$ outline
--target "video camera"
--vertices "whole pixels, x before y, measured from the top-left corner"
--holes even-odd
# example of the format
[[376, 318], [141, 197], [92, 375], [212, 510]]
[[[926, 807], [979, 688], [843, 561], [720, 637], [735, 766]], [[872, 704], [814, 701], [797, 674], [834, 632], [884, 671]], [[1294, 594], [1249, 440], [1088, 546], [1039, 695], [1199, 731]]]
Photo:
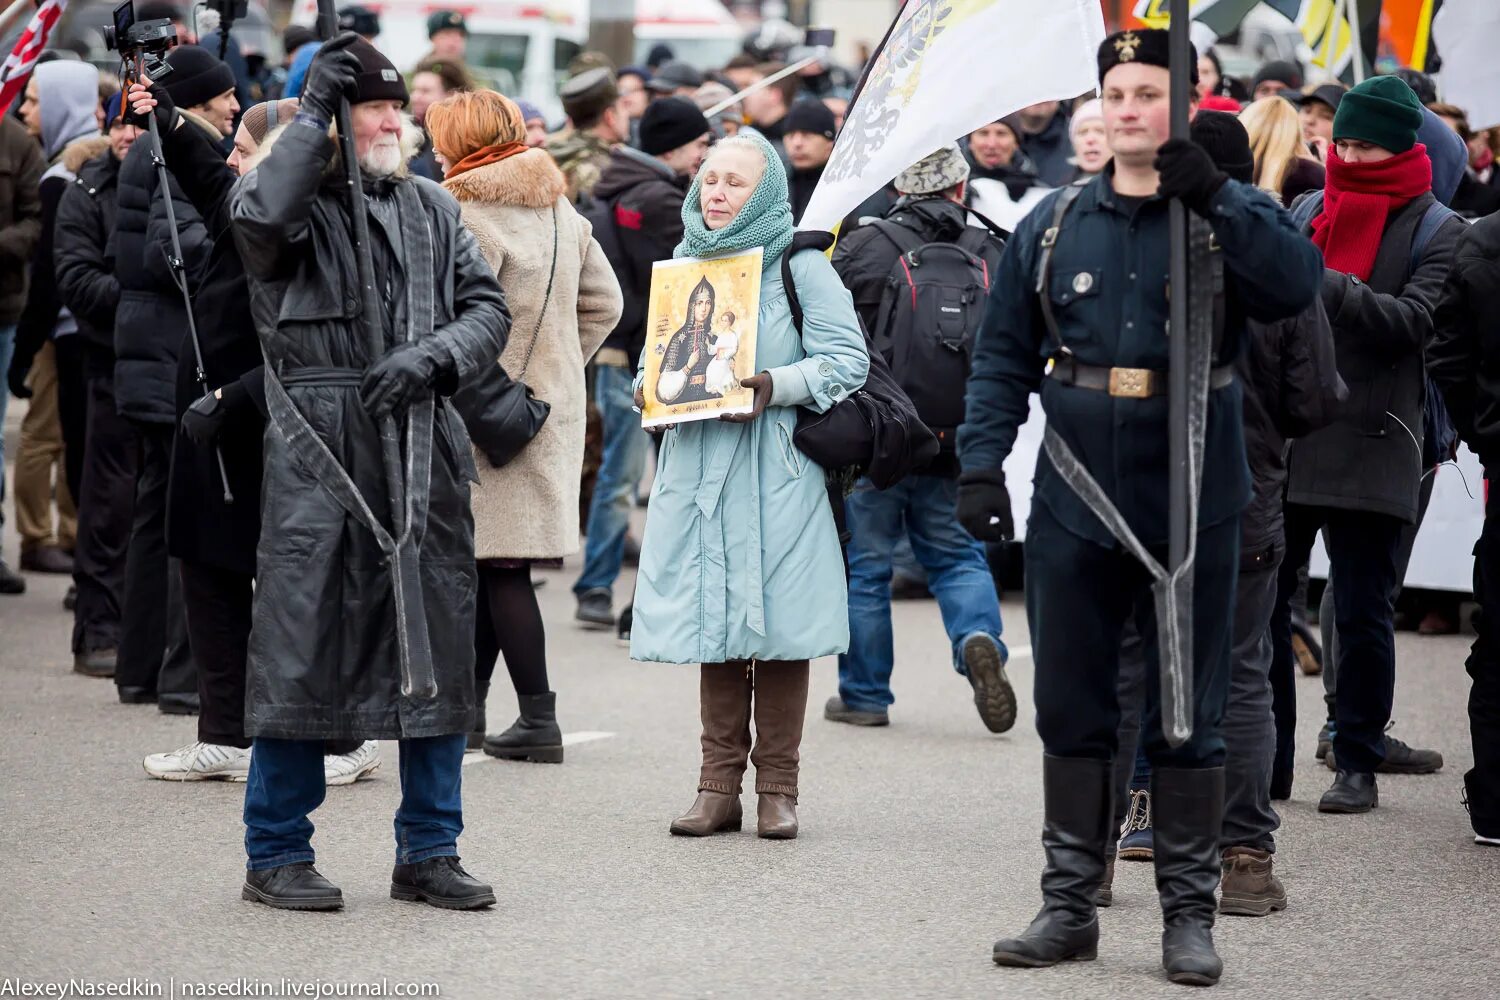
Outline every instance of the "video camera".
[[134, 0], [125, 0], [112, 11], [112, 24], [103, 26], [102, 33], [107, 49], [119, 52], [122, 60], [122, 76], [128, 79], [136, 79], [142, 69], [153, 81], [162, 79], [171, 72], [171, 67], [165, 62], [164, 53], [177, 44], [176, 27], [170, 19], [164, 18], [138, 22], [135, 17]]

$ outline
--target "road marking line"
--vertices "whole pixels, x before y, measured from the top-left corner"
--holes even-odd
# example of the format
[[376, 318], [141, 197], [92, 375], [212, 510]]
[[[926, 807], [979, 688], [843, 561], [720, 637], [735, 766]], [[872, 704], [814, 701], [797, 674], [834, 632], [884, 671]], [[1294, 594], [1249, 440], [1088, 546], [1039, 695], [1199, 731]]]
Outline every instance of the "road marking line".
[[[597, 731], [577, 731], [563, 734], [563, 746], [571, 746], [611, 738], [617, 734], [611, 732]], [[468, 766], [490, 759], [488, 755], [476, 750], [466, 753], [462, 762], [462, 766]]]

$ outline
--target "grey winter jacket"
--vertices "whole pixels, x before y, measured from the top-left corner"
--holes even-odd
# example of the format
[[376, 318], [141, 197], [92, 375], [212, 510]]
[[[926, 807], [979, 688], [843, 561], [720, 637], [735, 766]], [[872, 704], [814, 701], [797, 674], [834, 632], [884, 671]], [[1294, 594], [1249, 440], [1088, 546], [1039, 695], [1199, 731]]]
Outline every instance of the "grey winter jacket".
[[1430, 192], [1417, 198], [1389, 219], [1369, 282], [1325, 268], [1322, 300], [1334, 330], [1339, 372], [1350, 391], [1334, 424], [1293, 443], [1289, 455], [1288, 503], [1375, 512], [1415, 523], [1422, 469], [1423, 410], [1425, 395], [1423, 347], [1432, 333], [1434, 312], [1465, 223], [1455, 216], [1444, 222], [1426, 245], [1414, 271], [1411, 267], [1412, 246], [1418, 226], [1435, 197]]

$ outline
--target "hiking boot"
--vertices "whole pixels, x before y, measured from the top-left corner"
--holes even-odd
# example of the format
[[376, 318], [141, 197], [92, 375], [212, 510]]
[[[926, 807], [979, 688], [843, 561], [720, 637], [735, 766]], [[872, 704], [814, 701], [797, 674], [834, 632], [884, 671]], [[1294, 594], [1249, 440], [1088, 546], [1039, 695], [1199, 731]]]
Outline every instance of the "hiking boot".
[[111, 648], [78, 653], [74, 656], [73, 672], [90, 677], [114, 677], [117, 660], [117, 649]]
[[297, 862], [265, 870], [247, 870], [241, 898], [278, 908], [291, 910], [322, 911], [342, 909], [343, 904], [342, 891], [318, 873], [311, 862]]
[[577, 599], [577, 606], [574, 618], [579, 622], [592, 627], [608, 628], [615, 626], [616, 620], [612, 610], [612, 594], [608, 588], [592, 588], [579, 595]]
[[1222, 871], [1219, 912], [1228, 915], [1260, 917], [1285, 908], [1287, 904], [1285, 890], [1273, 871], [1273, 855], [1269, 852], [1245, 846], [1237, 846], [1224, 850], [1222, 858]]
[[1338, 771], [1333, 784], [1319, 801], [1318, 812], [1341, 814], [1365, 813], [1378, 806], [1378, 787], [1374, 774]]
[[967, 678], [974, 692], [974, 703], [981, 719], [989, 731], [997, 734], [1006, 732], [1014, 726], [1017, 713], [1017, 703], [1014, 691], [1005, 673], [1005, 659], [997, 638], [978, 632], [965, 640], [961, 648], [961, 654]]
[[39, 546], [21, 554], [20, 567], [23, 571], [60, 575], [73, 573], [73, 558], [57, 546]]
[[391, 898], [403, 901], [420, 901], [439, 908], [458, 910], [471, 910], [495, 905], [496, 899], [491, 886], [476, 879], [464, 870], [457, 856], [442, 856], [411, 864], [396, 864], [393, 869], [391, 887]]
[[[1413, 748], [1387, 733], [1383, 738], [1384, 758], [1376, 768], [1377, 773], [1418, 775], [1434, 773], [1443, 767], [1444, 759], [1441, 753], [1435, 750]], [[1323, 761], [1329, 770], [1338, 771], [1335, 754], [1330, 748]]]
[[1144, 789], [1131, 789], [1130, 802], [1125, 822], [1122, 828], [1117, 854], [1119, 859], [1130, 861], [1152, 861], [1154, 852], [1150, 792]]
[[24, 578], [12, 570], [4, 560], [0, 558], [0, 594], [9, 595], [17, 595], [24, 594], [26, 590], [26, 582]]
[[553, 691], [539, 695], [518, 697], [520, 715], [510, 728], [499, 734], [485, 737], [482, 748], [485, 753], [496, 758], [544, 763], [563, 763], [564, 751], [561, 731], [556, 719], [555, 708], [556, 695]]
[[875, 727], [889, 725], [888, 713], [884, 710], [858, 710], [850, 707], [837, 695], [830, 698], [825, 704], [824, 716], [826, 720], [860, 726]]

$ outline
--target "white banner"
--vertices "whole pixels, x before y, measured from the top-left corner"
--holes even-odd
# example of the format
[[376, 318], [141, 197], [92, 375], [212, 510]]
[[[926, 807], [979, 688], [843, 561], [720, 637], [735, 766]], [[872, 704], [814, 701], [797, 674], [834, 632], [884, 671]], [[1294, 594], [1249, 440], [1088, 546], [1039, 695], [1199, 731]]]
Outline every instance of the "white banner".
[[1500, 4], [1492, 0], [1447, 0], [1432, 20], [1432, 32], [1443, 64], [1438, 79], [1443, 101], [1458, 105], [1467, 111], [1469, 124], [1477, 130], [1500, 125], [1500, 60], [1496, 57], [1500, 48]]
[[1071, 98], [1097, 89], [1097, 49], [1107, 33], [1099, 0], [908, 0], [885, 44], [878, 51], [848, 115], [826, 169], [798, 228], [830, 230], [839, 220], [912, 163], [984, 125], [1036, 102]]

